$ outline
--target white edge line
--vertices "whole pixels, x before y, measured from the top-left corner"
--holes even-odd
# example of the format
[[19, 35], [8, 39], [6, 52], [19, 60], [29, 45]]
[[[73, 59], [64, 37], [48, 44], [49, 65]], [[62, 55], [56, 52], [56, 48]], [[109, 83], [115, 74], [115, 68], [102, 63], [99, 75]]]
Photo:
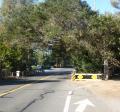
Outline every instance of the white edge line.
[[71, 99], [71, 94], [72, 96], [73, 91], [69, 91], [68, 94], [68, 96], [67, 96], [64, 108], [64, 111], [62, 112], [68, 112], [69, 111], [69, 107]]

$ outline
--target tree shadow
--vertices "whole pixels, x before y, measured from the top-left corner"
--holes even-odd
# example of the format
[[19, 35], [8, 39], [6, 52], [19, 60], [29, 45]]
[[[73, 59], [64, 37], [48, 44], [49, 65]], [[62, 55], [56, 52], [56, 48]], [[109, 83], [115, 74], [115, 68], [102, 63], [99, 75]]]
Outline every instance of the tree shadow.
[[49, 83], [60, 82], [60, 80], [36, 80], [38, 79], [34, 80], [30, 79], [31, 80], [27, 79], [3, 79], [5, 80], [0, 80], [0, 86], [13, 85], [18, 85], [29, 84], [33, 83], [31, 84], [44, 83]]
[[[41, 80], [37, 79], [42, 77], [40, 76], [60, 76], [64, 77], [60, 79], [62, 79], [67, 79], [68, 75], [69, 77], [72, 72], [72, 71], [69, 70], [67, 71], [68, 70], [64, 71], [60, 70], [62, 71], [58, 70], [60, 71], [54, 71], [50, 70], [52, 71], [39, 72], [41, 73], [30, 75], [32, 76], [26, 76], [25, 78], [25, 76], [18, 79], [14, 78], [9, 78], [1, 80], [0, 81], [0, 86], [9, 85], [17, 85], [24, 84], [35, 83], [39, 83], [52, 82], [50, 83], [54, 82], [58, 82], [61, 80], [59, 79], [57, 80], [53, 80], [51, 79], [52, 80], [47, 79], [49, 80]], [[35, 77], [33, 80], [32, 77]]]
[[71, 71], [61, 72], [63, 71], [59, 72], [45, 72], [37, 74], [36, 76], [57, 76], [55, 75], [62, 76], [67, 75], [73, 73]]
[[114, 75], [112, 76], [111, 76], [109, 80], [120, 81], [120, 75]]

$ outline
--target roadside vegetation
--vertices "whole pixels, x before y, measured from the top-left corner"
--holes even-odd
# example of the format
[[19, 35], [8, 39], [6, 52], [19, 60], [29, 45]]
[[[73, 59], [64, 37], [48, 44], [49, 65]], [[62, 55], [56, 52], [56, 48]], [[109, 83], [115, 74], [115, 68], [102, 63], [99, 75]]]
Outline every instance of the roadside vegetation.
[[109, 70], [113, 71], [117, 68], [118, 70], [120, 66], [120, 18], [119, 14], [113, 14], [115, 15], [109, 14], [103, 15], [96, 11], [93, 11], [90, 7], [85, 1], [75, 0], [46, 0], [45, 2], [34, 4], [31, 0], [27, 3], [23, 0], [21, 0], [25, 2], [18, 3], [11, 0], [4, 0], [1, 10], [0, 27], [0, 71], [1, 77], [3, 69], [13, 72], [17, 70], [24, 71], [30, 71], [32, 65], [42, 65], [47, 67], [51, 66], [60, 67], [71, 67], [71, 66], [75, 67], [77, 71], [82, 72], [103, 72], [106, 74], [110, 74]]

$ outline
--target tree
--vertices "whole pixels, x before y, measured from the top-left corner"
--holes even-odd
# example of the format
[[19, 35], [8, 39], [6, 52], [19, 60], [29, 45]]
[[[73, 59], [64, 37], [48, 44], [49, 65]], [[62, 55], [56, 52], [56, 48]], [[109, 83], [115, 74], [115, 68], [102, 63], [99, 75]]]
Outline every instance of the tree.
[[[36, 48], [40, 48], [41, 49], [46, 46], [45, 41], [44, 43], [45, 39], [44, 33], [43, 26], [47, 20], [47, 15], [43, 10], [42, 8], [37, 5], [25, 5], [27, 6], [22, 5], [21, 7], [16, 7], [13, 9], [12, 9], [10, 13], [6, 13], [6, 15], [3, 14], [3, 18], [4, 18], [2, 22], [3, 28], [5, 30], [1, 30], [1, 39], [4, 41], [1, 41], [3, 45], [4, 46], [8, 46], [6, 48], [10, 52], [6, 52], [3, 57], [5, 57], [4, 62], [6, 62], [7, 67], [9, 65], [11, 69], [9, 70], [16, 69], [21, 69], [21, 68], [23, 65], [26, 70], [26, 67], [30, 67], [33, 62], [35, 57], [33, 54], [33, 53]], [[15, 66], [16, 63], [19, 66]], [[5, 50], [5, 47], [3, 49]], [[9, 63], [9, 64], [7, 63], [8, 61]], [[16, 45], [16, 49], [15, 47]], [[14, 57], [14, 61], [13, 59]], [[5, 69], [5, 66], [4, 67]]]
[[[70, 58], [74, 64], [78, 69], [79, 70], [84, 69], [86, 65], [88, 66], [92, 66], [94, 67], [94, 71], [103, 69], [102, 68], [103, 64], [102, 62], [114, 63], [115, 64], [113, 60], [116, 60], [116, 64], [118, 60], [118, 64], [119, 62], [118, 58], [117, 61], [115, 57], [116, 53], [118, 57], [119, 51], [115, 52], [116, 50], [114, 49], [118, 49], [118, 43], [116, 43], [119, 39], [119, 27], [116, 25], [119, 24], [119, 19], [116, 20], [113, 16], [106, 16], [97, 14], [97, 12], [92, 11], [88, 5], [84, 2], [79, 1], [77, 0], [73, 2], [74, 1], [70, 1], [62, 0], [64, 1], [54, 0], [49, 0], [43, 4], [43, 5], [49, 14], [50, 19], [49, 20], [47, 27], [47, 36], [53, 37], [58, 39], [59, 41], [59, 46], [56, 47], [56, 50], [52, 51], [55, 57], [55, 54], [60, 56], [62, 52], [66, 55], [62, 56], [66, 59], [69, 59], [64, 57], [70, 57]], [[116, 48], [113, 49], [113, 43], [115, 44]], [[61, 57], [60, 62], [63, 62]], [[54, 48], [57, 45], [55, 44]], [[62, 48], [60, 47], [62, 44]], [[90, 63], [89, 65], [87, 64]]]
[[[57, 49], [53, 51], [54, 55], [56, 53], [60, 56], [60, 62], [64, 63], [64, 64], [61, 65], [64, 65], [65, 60], [72, 57], [73, 54], [79, 55], [78, 54], [74, 52], [77, 51], [80, 49], [81, 40], [82, 42], [83, 38], [85, 38], [87, 30], [87, 23], [91, 15], [97, 14], [95, 12], [91, 10], [89, 6], [84, 2], [77, 0], [74, 1], [70, 0], [69, 1], [65, 0], [47, 0], [43, 5], [44, 9], [45, 8], [49, 15], [49, 21], [45, 28], [46, 28], [48, 32], [47, 31], [47, 36], [51, 38], [53, 38], [53, 42], [55, 37], [59, 42], [58, 50]], [[57, 50], [59, 52], [56, 52]], [[62, 58], [63, 56], [64, 58], [64, 59]], [[62, 47], [59, 46], [61, 46], [62, 44]], [[62, 56], [61, 54], [62, 52]]]
[[120, 9], [120, 0], [111, 0], [111, 4], [114, 5], [112, 6], [118, 9]]
[[119, 39], [119, 34], [120, 36], [119, 32], [120, 28], [119, 27], [119, 23], [120, 19], [118, 18], [116, 18], [112, 16], [106, 16], [100, 15], [102, 16], [92, 17], [91, 23], [89, 24], [91, 24], [89, 30], [90, 28], [90, 32], [89, 33], [92, 39], [91, 41], [91, 45], [94, 47], [95, 47], [96, 54], [100, 54], [99, 55], [102, 59], [104, 62], [104, 68], [105, 76], [106, 80], [109, 76], [108, 75], [109, 73], [108, 69], [108, 65], [110, 68], [110, 65], [118, 65], [119, 67], [119, 59], [117, 59], [117, 58], [119, 54], [119, 45], [118, 47]]
[[[14, 63], [19, 63], [19, 68], [25, 64], [29, 66], [34, 62], [34, 58], [41, 63], [51, 63], [54, 65], [56, 64], [61, 66], [74, 65], [77, 70], [81, 72], [96, 72], [101, 71], [104, 62], [110, 65], [115, 65], [115, 64], [119, 66], [119, 35], [120, 30], [119, 26], [120, 21], [119, 17], [116, 18], [112, 16], [99, 15], [97, 12], [92, 11], [88, 4], [84, 0], [84, 2], [77, 0], [48, 0], [36, 5], [31, 4], [27, 5], [21, 5], [13, 7], [7, 13], [3, 14], [3, 18], [1, 27], [1, 33], [2, 45], [9, 51], [5, 53], [6, 58], [4, 59], [5, 61], [9, 60], [7, 65], [13, 66]], [[43, 59], [44, 55], [44, 52], [48, 50], [50, 44], [52, 44], [52, 54], [48, 56], [45, 60]], [[44, 50], [43, 55], [41, 52], [37, 52], [38, 54], [34, 55], [37, 48], [40, 51]], [[15, 58], [15, 62], [12, 59], [13, 56]], [[6, 47], [6, 45], [9, 46], [10, 47]], [[17, 51], [17, 54], [14, 52]], [[107, 68], [108, 70], [108, 65]]]

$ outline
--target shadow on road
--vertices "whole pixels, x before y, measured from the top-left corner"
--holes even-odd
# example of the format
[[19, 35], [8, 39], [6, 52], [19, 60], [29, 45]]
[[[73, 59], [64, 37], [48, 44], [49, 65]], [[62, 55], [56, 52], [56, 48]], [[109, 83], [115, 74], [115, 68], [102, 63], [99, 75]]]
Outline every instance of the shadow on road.
[[110, 77], [110, 80], [119, 81], [120, 81], [120, 75], [114, 75]]
[[[73, 70], [72, 68], [53, 68], [55, 69], [46, 70], [42, 73], [38, 73], [37, 75], [35, 74], [31, 76], [27, 77], [23, 77], [18, 79], [14, 78], [4, 79], [5, 80], [0, 80], [0, 86], [9, 85], [14, 85], [25, 84], [34, 83], [38, 83], [53, 82], [59, 82], [61, 78], [62, 79], [68, 79], [68, 78]], [[40, 76], [63, 76], [61, 77], [57, 80], [53, 80], [51, 79], [52, 80], [47, 79], [49, 80], [38, 80], [42, 77]]]
[[3, 80], [0, 80], [0, 86], [11, 85], [18, 85], [22, 84], [20, 85], [24, 84], [28, 84], [33, 83], [33, 84], [38, 83], [44, 83], [49, 82], [47, 83], [52, 82], [50, 83], [55, 82], [60, 82], [60, 80], [39, 80], [35, 79], [37, 80], [27, 79], [7, 79]]
[[47, 76], [52, 76], [61, 75], [59, 76], [64, 75], [72, 74], [71, 73], [71, 71], [66, 71], [68, 72], [46, 72], [38, 74], [39, 77], [39, 75], [42, 76], [40, 75], [44, 76], [42, 75]]
[[42, 74], [47, 75], [64, 75], [71, 74], [74, 69], [72, 68], [54, 68], [50, 70], [44, 70], [46, 71]]

